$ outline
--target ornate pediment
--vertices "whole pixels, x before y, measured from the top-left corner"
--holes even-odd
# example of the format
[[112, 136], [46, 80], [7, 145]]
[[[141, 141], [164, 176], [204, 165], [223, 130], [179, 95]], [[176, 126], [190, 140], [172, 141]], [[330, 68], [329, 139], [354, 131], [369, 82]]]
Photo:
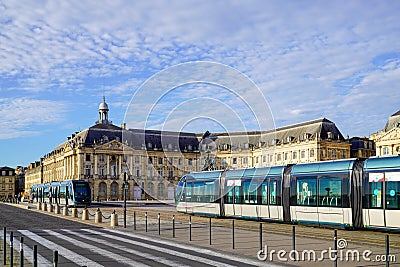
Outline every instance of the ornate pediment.
[[378, 136], [377, 137], [375, 141], [378, 142], [389, 141], [398, 140], [400, 144], [400, 128], [394, 128], [387, 132], [384, 132]]
[[108, 143], [102, 144], [96, 147], [96, 150], [113, 150], [126, 151], [130, 151], [133, 149], [127, 145], [115, 140], [113, 140], [109, 142]]

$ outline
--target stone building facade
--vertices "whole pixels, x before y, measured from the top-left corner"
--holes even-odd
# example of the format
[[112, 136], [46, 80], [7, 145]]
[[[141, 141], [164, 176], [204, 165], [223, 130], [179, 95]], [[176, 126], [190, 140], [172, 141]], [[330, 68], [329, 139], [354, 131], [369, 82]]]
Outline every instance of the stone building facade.
[[389, 117], [384, 129], [375, 133], [370, 136], [370, 139], [374, 140], [376, 145], [376, 156], [391, 155], [400, 155], [400, 110]]
[[278, 128], [273, 131], [266, 131], [230, 133], [221, 133], [211, 134], [209, 138], [213, 140], [217, 149], [215, 160], [216, 169], [224, 169], [281, 165], [330, 160], [350, 158], [350, 144], [342, 135], [334, 123], [324, 118], [315, 120]]
[[185, 173], [198, 170], [199, 157], [197, 136], [192, 133], [156, 131], [151, 130], [125, 129], [125, 124], [120, 127], [112, 124], [108, 119], [108, 106], [104, 99], [99, 108], [99, 119], [95, 125], [80, 132], [76, 132], [67, 138], [67, 140], [58, 146], [54, 150], [47, 154], [38, 162], [32, 163], [27, 167], [25, 190], [29, 190], [33, 184], [74, 179], [80, 179], [90, 181], [93, 199], [104, 200], [123, 200], [123, 190], [124, 178], [126, 178], [128, 186], [127, 199], [174, 199], [175, 185], [180, 177]]
[[91, 185], [93, 199], [104, 200], [123, 200], [123, 185], [125, 176], [128, 184], [127, 199], [174, 199], [175, 186], [182, 175], [194, 171], [280, 165], [346, 158], [350, 157], [350, 145], [344, 138], [334, 123], [326, 119], [320, 119], [279, 128], [273, 131], [263, 131], [224, 133], [211, 133], [207, 132], [203, 134], [136, 129], [127, 129], [124, 123], [120, 127], [111, 123], [108, 118], [109, 108], [104, 99], [99, 108], [99, 119], [96, 124], [82, 131], [73, 134], [38, 161], [30, 164], [26, 170], [25, 179], [25, 191], [29, 190], [33, 184], [72, 179], [81, 179], [89, 181]]
[[4, 166], [5, 167], [0, 167], [0, 201], [3, 201], [9, 198], [14, 198], [16, 193], [15, 188], [15, 171], [14, 169], [10, 167]]

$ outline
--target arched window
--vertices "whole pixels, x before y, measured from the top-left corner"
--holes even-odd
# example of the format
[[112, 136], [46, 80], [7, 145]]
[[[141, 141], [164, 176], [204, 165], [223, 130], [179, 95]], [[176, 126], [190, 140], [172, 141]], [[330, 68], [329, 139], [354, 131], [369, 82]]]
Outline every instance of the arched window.
[[163, 183], [159, 183], [158, 186], [157, 195], [159, 199], [164, 199], [164, 185]]

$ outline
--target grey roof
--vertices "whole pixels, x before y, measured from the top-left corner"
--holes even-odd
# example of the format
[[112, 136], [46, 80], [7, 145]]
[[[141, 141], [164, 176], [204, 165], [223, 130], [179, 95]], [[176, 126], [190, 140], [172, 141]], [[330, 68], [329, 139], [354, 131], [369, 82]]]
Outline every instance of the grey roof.
[[[326, 118], [322, 118], [315, 120], [309, 121], [287, 126], [276, 128], [276, 130], [264, 131], [237, 132], [229, 133], [213, 133], [210, 138], [214, 139], [218, 145], [225, 144], [230, 144], [240, 146], [247, 143], [257, 146], [280, 144], [298, 141], [302, 141], [306, 139], [315, 139], [317, 138], [321, 140], [336, 140], [345, 141], [343, 136], [335, 124]], [[330, 136], [328, 136], [328, 132], [331, 132]]]
[[400, 127], [400, 111], [397, 112], [390, 116], [386, 124], [384, 129], [386, 132], [394, 128], [399, 127]]

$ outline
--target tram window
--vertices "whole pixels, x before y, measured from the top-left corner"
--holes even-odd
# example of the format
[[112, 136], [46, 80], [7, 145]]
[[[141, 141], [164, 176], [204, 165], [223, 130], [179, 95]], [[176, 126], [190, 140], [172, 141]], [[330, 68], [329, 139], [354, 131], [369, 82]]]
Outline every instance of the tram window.
[[257, 202], [257, 182], [256, 182], [247, 181], [243, 182], [243, 193], [244, 203], [247, 204], [256, 204]]
[[308, 177], [306, 178], [297, 178], [297, 205], [314, 206], [316, 205], [316, 184], [317, 178]]
[[216, 198], [215, 193], [215, 182], [206, 182], [205, 185], [205, 191], [204, 202], [212, 203], [214, 202]]
[[281, 204], [280, 197], [280, 181], [276, 180], [272, 180], [270, 181], [269, 200], [269, 204], [272, 205], [279, 205]]
[[261, 193], [262, 199], [261, 197], [262, 201], [262, 204], [267, 205], [268, 203], [268, 180], [266, 180], [262, 183], [261, 188]]
[[203, 202], [204, 183], [205, 182], [195, 182], [193, 188], [192, 202]]
[[237, 204], [242, 204], [240, 192], [241, 187], [237, 186], [235, 186], [234, 189], [234, 203]]
[[192, 193], [193, 183], [189, 182], [186, 185], [186, 201], [188, 202], [192, 202]]
[[235, 203], [232, 201], [234, 201], [233, 197], [234, 193], [234, 187], [230, 187], [229, 190], [226, 195], [226, 204], [231, 204]]
[[386, 183], [386, 208], [391, 209], [399, 209], [400, 207], [399, 203], [400, 199], [399, 197], [400, 193], [400, 182], [398, 181], [390, 181]]
[[326, 206], [341, 207], [342, 205], [342, 178], [334, 177], [323, 177], [319, 179], [319, 188], [318, 205], [321, 206]]

